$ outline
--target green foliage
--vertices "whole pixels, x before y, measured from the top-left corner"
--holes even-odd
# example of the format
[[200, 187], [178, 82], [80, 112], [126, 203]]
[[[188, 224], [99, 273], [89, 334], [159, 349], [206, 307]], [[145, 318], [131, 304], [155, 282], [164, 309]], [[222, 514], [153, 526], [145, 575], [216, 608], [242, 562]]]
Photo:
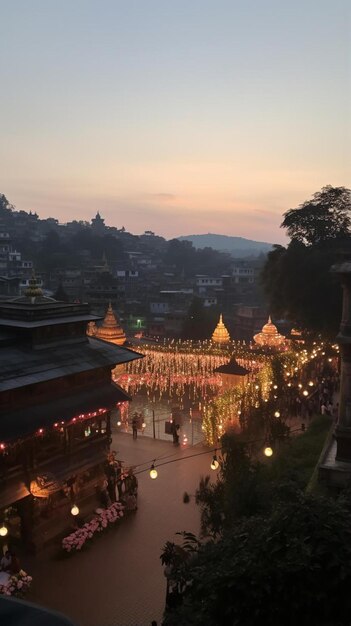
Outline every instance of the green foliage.
[[291, 487], [305, 489], [312, 475], [331, 426], [331, 418], [327, 416], [317, 416], [312, 422], [306, 431], [298, 435], [286, 438], [286, 426], [275, 418], [276, 430], [272, 429], [274, 455], [269, 461], [262, 462], [252, 459], [252, 453], [263, 460], [263, 441], [253, 444], [245, 444], [241, 437], [228, 432], [221, 438], [222, 456], [218, 457], [220, 464], [216, 482], [210, 483], [210, 476], [202, 477], [196, 493], [196, 501], [201, 509], [201, 530], [203, 536], [217, 537], [228, 530], [239, 518], [266, 513], [273, 507], [277, 496], [282, 490], [290, 492]]
[[269, 302], [269, 307], [272, 313], [280, 317], [286, 317], [299, 327], [329, 336], [335, 336], [339, 324], [341, 312], [341, 287], [330, 269], [336, 259], [336, 249], [332, 246], [307, 246], [294, 239], [287, 248], [280, 246], [275, 246], [273, 251], [268, 254], [266, 263], [261, 274], [261, 278], [264, 290]]
[[201, 478], [199, 486], [196, 492], [196, 502], [201, 508], [201, 527], [202, 535], [216, 537], [220, 535], [233, 525], [234, 521], [241, 517], [248, 517], [266, 509], [266, 486], [264, 480], [264, 466], [250, 458], [249, 447], [235, 435], [227, 432], [221, 439], [222, 457], [219, 457], [220, 466], [216, 483], [211, 483], [209, 476]]
[[182, 332], [182, 339], [202, 340], [210, 338], [215, 327], [215, 315], [213, 311], [206, 310], [201, 299], [195, 296], [189, 308], [187, 316], [184, 321]]
[[286, 317], [299, 326], [313, 332], [331, 336], [335, 335], [339, 323], [341, 311], [341, 289], [338, 282], [330, 272], [330, 268], [335, 262], [342, 246], [351, 244], [351, 234], [350, 230], [351, 220], [351, 191], [343, 187], [335, 188], [327, 186], [298, 208], [286, 212], [281, 226], [286, 229], [291, 241], [288, 247], [276, 246], [269, 254], [261, 275], [263, 287], [268, 300], [271, 312], [277, 315]]
[[303, 433], [290, 439], [283, 441], [277, 449], [269, 466], [268, 479], [272, 484], [285, 483], [291, 480], [298, 488], [305, 489], [311, 477], [324, 445], [327, 436], [332, 424], [332, 418], [326, 415], [322, 415], [314, 418], [307, 430]]
[[281, 226], [286, 229], [290, 238], [311, 245], [319, 244], [326, 241], [346, 237], [350, 235], [350, 228], [351, 194], [350, 190], [343, 187], [335, 188], [329, 185], [313, 195], [312, 199], [305, 202], [296, 209], [291, 209], [284, 213], [284, 219]]
[[329, 624], [346, 626], [350, 623], [351, 601], [349, 590], [351, 583], [351, 564], [350, 499], [342, 498], [335, 500], [307, 496], [299, 492], [290, 492], [289, 499], [279, 501], [270, 515], [241, 520], [218, 542], [210, 541], [203, 545], [188, 563], [183, 564], [179, 577], [183, 592], [183, 604], [172, 611], [166, 612], [164, 626], [173, 626], [181, 624], [209, 626], [246, 626], [269, 624], [273, 626], [288, 626], [317, 624], [323, 626]]

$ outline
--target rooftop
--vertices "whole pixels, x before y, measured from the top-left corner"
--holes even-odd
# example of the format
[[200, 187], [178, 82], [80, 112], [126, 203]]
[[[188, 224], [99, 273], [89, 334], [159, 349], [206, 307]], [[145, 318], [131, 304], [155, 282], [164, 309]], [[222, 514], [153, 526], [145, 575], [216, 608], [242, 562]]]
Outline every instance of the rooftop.
[[144, 356], [124, 347], [114, 345], [98, 339], [88, 338], [85, 343], [62, 345], [40, 350], [33, 350], [21, 345], [12, 345], [4, 347], [0, 350], [0, 392], [5, 390], [14, 389], [42, 382], [85, 371], [91, 370], [109, 365], [116, 365], [128, 362]]

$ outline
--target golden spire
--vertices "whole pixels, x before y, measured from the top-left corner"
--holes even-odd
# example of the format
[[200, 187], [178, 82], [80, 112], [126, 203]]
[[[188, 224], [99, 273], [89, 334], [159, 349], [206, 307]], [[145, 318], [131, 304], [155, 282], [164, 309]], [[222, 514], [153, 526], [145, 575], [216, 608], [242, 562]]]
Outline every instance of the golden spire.
[[25, 296], [31, 298], [31, 299], [42, 296], [43, 294], [42, 290], [38, 284], [34, 269], [33, 268], [31, 277], [29, 280], [29, 285], [27, 289], [25, 291]]
[[212, 341], [216, 343], [223, 344], [230, 342], [230, 337], [229, 333], [222, 320], [222, 314], [220, 314], [219, 322], [218, 323], [212, 335]]
[[126, 340], [126, 336], [115, 315], [113, 311], [111, 302], [109, 302], [108, 308], [104, 319], [101, 327], [97, 328], [95, 335], [98, 338], [114, 343], [118, 345], [123, 345]]
[[273, 324], [271, 320], [271, 316], [269, 316], [268, 321], [262, 328], [262, 331], [254, 336], [254, 341], [258, 344], [262, 346], [275, 347], [282, 347], [285, 343], [285, 337], [278, 332], [277, 327]]

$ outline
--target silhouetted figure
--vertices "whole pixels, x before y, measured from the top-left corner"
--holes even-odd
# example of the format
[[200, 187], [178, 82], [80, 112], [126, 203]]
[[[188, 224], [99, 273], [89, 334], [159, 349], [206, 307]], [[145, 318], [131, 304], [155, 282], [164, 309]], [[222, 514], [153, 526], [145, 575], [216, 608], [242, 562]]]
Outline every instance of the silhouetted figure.
[[137, 439], [137, 435], [138, 421], [137, 416], [135, 413], [132, 420], [132, 427], [133, 439]]

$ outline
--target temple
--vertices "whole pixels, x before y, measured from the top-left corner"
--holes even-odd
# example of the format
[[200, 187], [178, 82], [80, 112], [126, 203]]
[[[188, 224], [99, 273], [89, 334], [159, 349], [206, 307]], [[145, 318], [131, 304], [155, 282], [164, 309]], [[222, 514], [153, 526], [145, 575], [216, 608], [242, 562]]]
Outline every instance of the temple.
[[233, 355], [230, 361], [226, 364], [220, 366], [213, 371], [221, 375], [222, 382], [222, 386], [223, 390], [225, 390], [236, 386], [240, 386], [244, 387], [248, 381], [248, 377], [250, 373], [250, 371], [244, 367], [239, 364]]
[[97, 494], [105, 479], [105, 467], [111, 439], [111, 410], [121, 403], [130, 399], [123, 389], [111, 381], [111, 370], [117, 365], [141, 358], [141, 354], [86, 335], [86, 326], [100, 318], [91, 314], [88, 304], [69, 304], [44, 297], [34, 275], [24, 296], [0, 302], [0, 521], [6, 523], [11, 541], [17, 540], [31, 549], [38, 549], [68, 528], [72, 524], [70, 511], [73, 504], [78, 506], [83, 516], [88, 514], [98, 506]]
[[219, 344], [226, 344], [230, 342], [230, 337], [229, 333], [222, 320], [222, 315], [221, 313], [219, 320], [219, 321], [212, 335], [212, 342]]
[[275, 349], [280, 349], [284, 348], [286, 344], [286, 340], [284, 336], [279, 333], [276, 326], [272, 323], [270, 315], [268, 321], [263, 327], [262, 331], [254, 336], [255, 343], [262, 347], [274, 348]]
[[115, 315], [112, 308], [111, 302], [110, 302], [104, 319], [102, 325], [98, 327], [95, 327], [95, 337], [114, 344], [119, 345], [123, 345], [126, 341], [126, 336]]

